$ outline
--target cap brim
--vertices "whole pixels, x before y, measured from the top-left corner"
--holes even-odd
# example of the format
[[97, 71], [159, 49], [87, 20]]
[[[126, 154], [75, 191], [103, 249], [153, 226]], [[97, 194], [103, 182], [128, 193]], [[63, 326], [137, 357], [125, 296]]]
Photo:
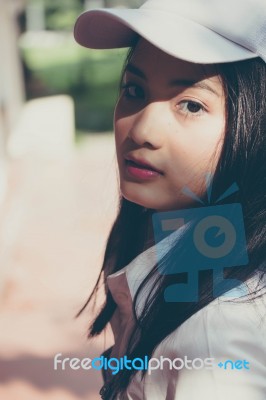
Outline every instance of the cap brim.
[[154, 45], [168, 54], [190, 62], [206, 64], [211, 63], [220, 63], [237, 61], [259, 57], [252, 52], [209, 29], [195, 22], [174, 14], [168, 13], [163, 13], [157, 10], [133, 9], [100, 9], [88, 11], [80, 15], [76, 22], [74, 29], [74, 36], [77, 42], [84, 47], [96, 49], [107, 49], [129, 47], [133, 45], [137, 36], [140, 35]]

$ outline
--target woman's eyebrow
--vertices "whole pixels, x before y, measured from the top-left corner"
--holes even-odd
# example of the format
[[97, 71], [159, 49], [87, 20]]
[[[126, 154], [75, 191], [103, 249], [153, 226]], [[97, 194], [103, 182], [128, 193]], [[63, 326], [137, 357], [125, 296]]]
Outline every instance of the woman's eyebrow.
[[189, 87], [198, 88], [202, 89], [207, 90], [219, 97], [221, 97], [220, 96], [216, 90], [205, 81], [198, 81], [183, 79], [178, 79], [180, 80], [175, 80], [171, 81], [169, 85], [172, 86], [176, 86]]
[[[207, 90], [219, 97], [220, 97], [218, 93], [214, 88], [207, 84], [207, 82], [203, 81], [198, 81], [187, 79], [178, 79], [171, 81], [168, 86], [178, 86], [185, 87], [190, 88], [188, 87], [198, 88], [202, 89]], [[125, 69], [125, 72], [129, 72], [147, 81], [147, 78], [145, 74], [139, 68], [134, 65], [130, 63], [128, 63]]]
[[129, 72], [140, 77], [141, 78], [145, 80], [147, 80], [147, 78], [145, 74], [138, 68], [132, 64], [130, 63], [126, 65], [125, 72]]

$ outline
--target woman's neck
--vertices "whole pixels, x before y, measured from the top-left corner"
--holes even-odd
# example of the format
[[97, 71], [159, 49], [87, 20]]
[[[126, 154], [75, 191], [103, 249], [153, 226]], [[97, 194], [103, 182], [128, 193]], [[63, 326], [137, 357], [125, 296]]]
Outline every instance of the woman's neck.
[[147, 228], [145, 241], [144, 246], [144, 251], [151, 247], [155, 244], [154, 233], [152, 221], [152, 214], [151, 210], [147, 210], [146, 213], [148, 213], [147, 218]]

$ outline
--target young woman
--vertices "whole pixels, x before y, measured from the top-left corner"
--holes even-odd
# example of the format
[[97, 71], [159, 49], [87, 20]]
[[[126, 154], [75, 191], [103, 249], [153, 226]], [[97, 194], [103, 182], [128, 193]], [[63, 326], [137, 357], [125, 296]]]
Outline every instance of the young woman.
[[[266, 293], [265, 289], [266, 225], [266, 54], [266, 8], [264, 0], [211, 0], [150, 0], [138, 9], [93, 10], [82, 14], [75, 25], [75, 38], [82, 46], [101, 49], [107, 48], [130, 47], [122, 76], [120, 94], [114, 114], [114, 125], [121, 194], [119, 210], [108, 239], [101, 273], [93, 293], [78, 315], [83, 311], [96, 294], [103, 275], [107, 300], [90, 328], [90, 337], [100, 334], [110, 321], [114, 333], [115, 345], [104, 354], [114, 360], [126, 356], [130, 360], [152, 359], [148, 367], [137, 367], [137, 362], [121, 366], [119, 373], [114, 374], [111, 367], [104, 373], [105, 383], [100, 393], [103, 399], [193, 400], [197, 399], [264, 400], [266, 396]], [[169, 221], [160, 231], [156, 222]], [[227, 254], [221, 250], [226, 241]], [[213, 226], [221, 230], [212, 231]]]

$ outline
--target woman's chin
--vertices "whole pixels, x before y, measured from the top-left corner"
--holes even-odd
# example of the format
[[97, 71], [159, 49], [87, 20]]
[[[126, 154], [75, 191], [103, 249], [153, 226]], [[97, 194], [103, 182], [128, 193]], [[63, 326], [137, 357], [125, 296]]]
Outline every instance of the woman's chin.
[[129, 201], [139, 205], [145, 208], [153, 208], [151, 202], [147, 201], [144, 201], [146, 200], [140, 197], [142, 196], [135, 196], [137, 195], [131, 196], [129, 193], [121, 191], [123, 197]]
[[120, 189], [122, 195], [125, 199], [141, 206], [148, 209], [152, 209], [158, 211], [167, 211], [172, 209], [171, 205], [163, 201], [163, 196], [158, 193], [143, 187], [136, 190], [133, 183], [127, 183], [125, 184], [121, 184]]
[[[142, 186], [133, 182], [126, 182], [122, 181], [124, 182], [120, 182], [120, 190], [122, 195], [125, 199], [148, 209], [152, 209], [158, 212], [164, 212], [177, 210], [191, 208], [195, 207], [195, 201], [189, 198], [183, 194], [176, 195], [175, 198], [167, 198], [165, 192], [160, 194], [158, 190], [154, 191], [150, 186], [150, 188]], [[138, 185], [138, 188], [135, 186]]]
[[143, 207], [151, 209], [157, 208], [158, 204], [158, 197], [156, 202], [156, 198], [154, 194], [151, 190], [147, 190], [147, 188], [138, 188], [138, 190], [136, 190], [136, 184], [135, 184], [131, 182], [130, 183], [126, 182], [127, 183], [121, 183], [120, 186], [120, 190], [123, 197], [127, 199], [127, 200], [137, 204]]

